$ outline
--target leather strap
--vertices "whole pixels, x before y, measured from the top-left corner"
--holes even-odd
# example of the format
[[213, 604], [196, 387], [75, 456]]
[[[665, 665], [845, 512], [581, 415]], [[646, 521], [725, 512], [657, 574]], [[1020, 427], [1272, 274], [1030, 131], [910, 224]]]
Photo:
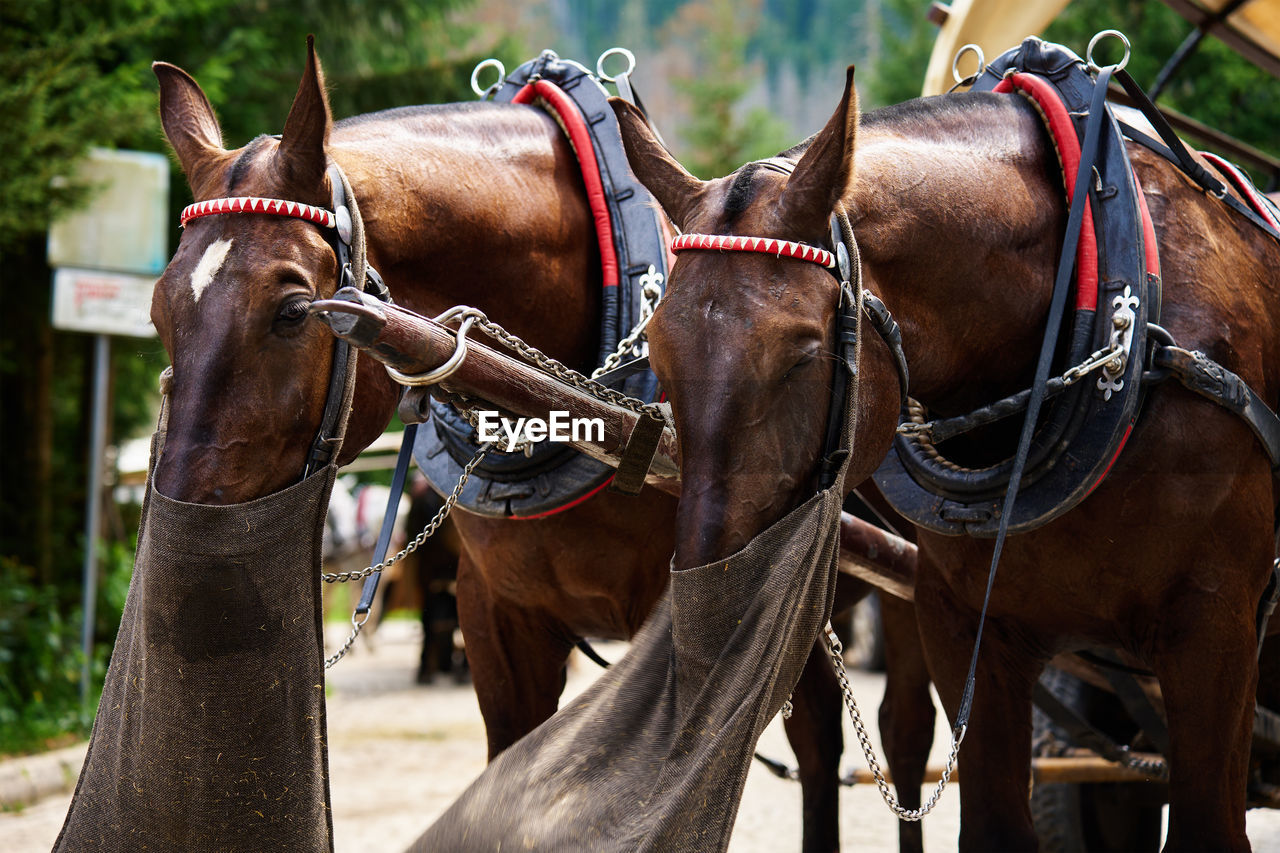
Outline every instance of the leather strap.
[[1089, 190], [1104, 125], [1107, 119], [1106, 89], [1115, 67], [1111, 66], [1099, 71], [1080, 155], [1080, 160], [1046, 327], [1025, 417], [1004, 501], [968, 673], [954, 728], [959, 731], [967, 727], [976, 679], [976, 669], [985, 621], [1000, 557], [1028, 456], [1039, 412], [1046, 395], [1047, 382], [1070, 289], [1085, 211], [1089, 203]]
[[[409, 423], [405, 428], [393, 475], [382, 525], [372, 558], [372, 565], [376, 566], [384, 561], [390, 544], [398, 511], [400, 499], [403, 493], [408, 468], [413, 455], [413, 451], [418, 423]], [[361, 596], [355, 610], [355, 615], [362, 615], [369, 612], [381, 577], [382, 572], [375, 572], [363, 581]]]
[[1273, 470], [1280, 469], [1280, 419], [1250, 387], [1238, 375], [1210, 359], [1199, 351], [1191, 351], [1175, 346], [1160, 346], [1153, 352], [1152, 363], [1157, 370], [1166, 369], [1188, 389], [1221, 405], [1240, 416], [1257, 436], [1269, 458]]
[[608, 490], [632, 496], [639, 494], [642, 488], [665, 427], [665, 422], [649, 416], [641, 416], [636, 421], [628, 440], [615, 474], [608, 486]]
[[[1126, 123], [1120, 122], [1120, 126], [1125, 137], [1131, 141], [1143, 146], [1176, 164], [1181, 168], [1181, 161], [1173, 149]], [[1228, 192], [1219, 199], [1275, 239], [1280, 240], [1280, 232], [1248, 206], [1242, 203]]]

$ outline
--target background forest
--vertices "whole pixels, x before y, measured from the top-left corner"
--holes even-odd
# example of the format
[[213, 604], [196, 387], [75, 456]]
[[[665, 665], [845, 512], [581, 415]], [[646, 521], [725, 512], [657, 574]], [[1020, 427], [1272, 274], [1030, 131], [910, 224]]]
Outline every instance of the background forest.
[[[0, 455], [0, 753], [43, 748], [87, 733], [98, 684], [86, 706], [79, 703], [79, 618], [92, 338], [54, 330], [49, 324], [51, 273], [44, 259], [49, 220], [86, 197], [88, 189], [65, 180], [91, 145], [166, 152], [157, 117], [157, 87], [148, 65], [159, 58], [181, 65], [199, 80], [219, 114], [228, 148], [281, 128], [302, 68], [306, 33], [316, 33], [336, 118], [404, 104], [472, 99], [468, 77], [477, 60], [495, 55], [510, 69], [547, 47], [592, 67], [597, 56], [615, 44], [631, 48], [640, 62], [633, 81], [677, 156], [702, 178], [725, 174], [746, 160], [774, 153], [820, 128], [838, 96], [846, 64], [855, 63], [864, 109], [917, 96], [935, 33], [925, 17], [929, 0], [552, 0], [535, 4], [506, 0], [0, 0], [0, 151], [0, 265], [8, 298], [0, 341], [0, 406], [5, 453]], [[1210, 38], [1162, 101], [1276, 155], [1275, 128], [1280, 125], [1280, 84]], [[1111, 26], [1127, 32], [1136, 47], [1130, 71], [1146, 86], [1190, 28], [1156, 0], [1074, 0], [1047, 34], [1081, 51], [1092, 33]], [[113, 339], [113, 439], [146, 435], [154, 420], [156, 377], [167, 360], [156, 339]], [[127, 589], [134, 535], [131, 508], [110, 505], [100, 549], [107, 567], [97, 609], [95, 678], [101, 679]], [[173, 167], [171, 247], [177, 243], [176, 211], [190, 200], [186, 182]]]

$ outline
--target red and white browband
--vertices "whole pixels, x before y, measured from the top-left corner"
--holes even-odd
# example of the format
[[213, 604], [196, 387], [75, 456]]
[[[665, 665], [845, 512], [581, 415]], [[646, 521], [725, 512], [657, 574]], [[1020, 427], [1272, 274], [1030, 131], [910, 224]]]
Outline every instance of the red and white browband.
[[828, 268], [833, 268], [836, 264], [835, 255], [830, 251], [800, 243], [776, 239], [754, 237], [698, 234], [686, 233], [677, 236], [671, 243], [672, 253], [690, 249], [729, 251], [757, 252], [798, 259], [815, 263]]
[[180, 223], [183, 227], [192, 219], [210, 215], [228, 213], [258, 213], [299, 218], [327, 228], [336, 227], [336, 218], [334, 213], [326, 209], [291, 201], [253, 197], [231, 197], [198, 202], [185, 207], [180, 216]]

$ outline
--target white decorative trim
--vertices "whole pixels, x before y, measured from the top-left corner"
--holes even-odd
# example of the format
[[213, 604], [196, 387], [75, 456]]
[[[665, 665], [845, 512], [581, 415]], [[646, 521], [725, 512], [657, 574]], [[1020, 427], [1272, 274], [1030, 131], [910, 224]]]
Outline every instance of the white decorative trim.
[[828, 268], [834, 268], [836, 263], [835, 255], [824, 249], [795, 242], [769, 238], [686, 233], [678, 235], [672, 242], [670, 251], [695, 250], [739, 251], [772, 254], [778, 257], [787, 257], [812, 262]]
[[326, 209], [300, 203], [276, 199], [253, 197], [231, 197], [197, 202], [186, 207], [180, 215], [180, 224], [184, 226], [193, 219], [205, 216], [226, 213], [258, 213], [299, 218], [327, 228], [336, 227], [336, 216]]

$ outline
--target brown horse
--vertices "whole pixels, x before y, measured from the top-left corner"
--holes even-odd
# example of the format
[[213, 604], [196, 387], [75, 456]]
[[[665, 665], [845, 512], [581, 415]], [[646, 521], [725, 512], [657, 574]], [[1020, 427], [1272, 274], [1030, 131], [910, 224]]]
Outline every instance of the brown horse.
[[[1171, 383], [1152, 391], [1125, 450], [1104, 482], [1074, 510], [1042, 528], [1008, 539], [986, 626], [969, 729], [963, 742], [962, 849], [979, 851], [1036, 849], [1028, 801], [1032, 686], [1050, 656], [1089, 645], [1119, 647], [1155, 670], [1164, 693], [1171, 741], [1168, 850], [1248, 849], [1244, 826], [1246, 780], [1257, 673], [1255, 614], [1272, 565], [1278, 487], [1260, 444], [1236, 415]], [[751, 163], [724, 179], [698, 182], [671, 158], [627, 105], [615, 104], [634, 171], [683, 230], [715, 235], [745, 235], [823, 244], [836, 205], [847, 208], [861, 250], [863, 282], [902, 323], [912, 394], [932, 411], [963, 412], [1030, 384], [1066, 219], [1057, 159], [1037, 112], [1016, 95], [962, 94], [912, 102], [859, 117], [851, 68], [844, 95], [830, 122], [815, 137], [781, 156], [795, 173]], [[802, 260], [745, 252], [690, 251], [680, 256], [650, 331], [652, 363], [671, 399], [681, 443], [684, 489], [677, 521], [676, 567], [700, 565], [731, 553], [811, 491], [825, 420], [836, 284], [829, 272]], [[1163, 323], [1183, 347], [1199, 349], [1242, 377], [1274, 408], [1280, 396], [1280, 246], [1144, 148], [1130, 151], [1155, 223], [1165, 276]], [[915, 599], [930, 668], [952, 719], [960, 705], [993, 543], [921, 531]], [[862, 376], [861, 444], [850, 464], [863, 476], [879, 461], [894, 430], [898, 383], [872, 334]]]
[[[259, 137], [238, 150], [225, 150], [212, 107], [192, 77], [172, 65], [158, 63], [162, 124], [198, 201], [235, 196], [275, 198], [327, 207], [332, 194], [326, 168], [336, 162], [350, 179], [367, 230], [368, 256], [399, 304], [431, 316], [461, 301], [484, 309], [492, 319], [568, 365], [590, 367], [598, 348], [600, 265], [589, 208], [573, 151], [553, 118], [534, 107], [479, 103], [398, 109], [333, 123], [313, 50], [281, 137]], [[307, 304], [332, 294], [339, 276], [335, 252], [319, 227], [295, 218], [235, 213], [192, 219], [155, 291], [151, 316], [174, 365], [168, 440], [154, 475], [157, 491], [183, 501], [227, 505], [275, 492], [298, 480], [324, 406], [334, 340], [321, 324], [307, 319]], [[638, 629], [665, 587], [674, 539], [675, 500], [650, 488], [634, 498], [606, 491], [571, 509], [539, 520], [505, 520], [455, 513], [462, 541], [457, 583], [459, 615], [492, 758], [555, 712], [564, 682], [566, 657], [582, 637], [628, 638]], [[838, 847], [836, 808], [840, 737], [838, 692], [830, 668], [821, 659], [796, 689], [796, 714], [787, 727], [800, 759], [805, 805], [805, 850]], [[383, 432], [400, 392], [379, 364], [361, 354], [347, 437], [339, 460], [345, 463]]]

